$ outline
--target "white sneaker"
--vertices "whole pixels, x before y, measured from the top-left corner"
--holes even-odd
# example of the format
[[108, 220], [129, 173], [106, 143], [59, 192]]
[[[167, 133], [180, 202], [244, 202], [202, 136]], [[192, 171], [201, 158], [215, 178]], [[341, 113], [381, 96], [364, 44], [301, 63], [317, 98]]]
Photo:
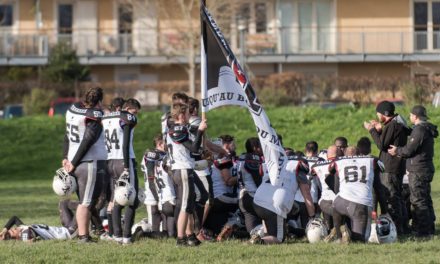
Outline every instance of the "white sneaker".
[[122, 240], [122, 244], [124, 245], [128, 245], [133, 243], [131, 239], [131, 237], [127, 238], [124, 237]]
[[120, 237], [113, 236], [113, 241], [118, 242], [116, 243], [122, 244], [123, 243], [123, 239], [124, 238]]
[[106, 241], [110, 241], [114, 240], [112, 236], [111, 236], [106, 232], [104, 233], [100, 236], [100, 240]]

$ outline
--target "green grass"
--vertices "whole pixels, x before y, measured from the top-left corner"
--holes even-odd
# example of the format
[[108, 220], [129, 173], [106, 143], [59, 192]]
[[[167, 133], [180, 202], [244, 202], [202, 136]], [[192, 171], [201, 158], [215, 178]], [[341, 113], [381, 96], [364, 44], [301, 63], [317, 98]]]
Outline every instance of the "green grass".
[[[175, 248], [173, 240], [156, 241], [148, 240], [138, 242], [131, 246], [126, 247], [104, 242], [92, 245], [77, 245], [75, 241], [43, 241], [31, 245], [16, 241], [0, 242], [0, 263], [57, 263], [61, 262], [80, 263], [140, 263], [148, 261], [155, 263], [173, 262], [202, 263], [210, 262], [215, 263], [297, 263], [301, 262], [314, 263], [375, 263], [379, 262], [392, 263], [440, 263], [439, 235], [434, 240], [427, 242], [419, 242], [404, 240], [392, 245], [351, 245], [347, 246], [320, 244], [310, 244], [299, 242], [276, 246], [248, 246], [239, 241], [232, 241], [221, 244], [205, 244], [196, 249], [188, 248]], [[0, 122], [0, 224], [5, 223], [11, 215], [16, 215], [23, 219], [25, 223], [43, 223], [51, 225], [59, 225], [57, 206], [58, 199], [51, 189], [51, 181], [55, 170], [60, 167], [64, 126], [63, 118], [49, 118], [41, 116], [10, 120]], [[347, 107], [341, 108], [326, 110], [318, 108], [275, 108], [267, 110], [269, 117], [277, 131], [284, 136], [284, 145], [300, 150], [304, 149], [305, 141], [317, 140], [321, 148], [326, 148], [338, 136], [346, 136], [353, 146], [361, 136], [368, 136], [362, 125], [363, 121], [375, 118], [374, 108], [362, 108], [358, 110]], [[247, 137], [256, 136], [255, 127], [247, 110], [235, 108], [214, 110], [208, 114], [209, 136], [214, 137], [227, 133], [235, 136], [239, 151], [244, 150], [244, 141]], [[155, 134], [160, 132], [160, 112], [142, 113], [135, 134], [135, 152], [139, 160], [146, 148], [151, 147], [151, 140]], [[432, 194], [436, 211], [440, 213], [440, 181], [437, 174], [432, 185]], [[433, 124], [440, 124], [440, 109], [428, 109]], [[137, 219], [147, 216], [142, 206], [137, 212]], [[402, 108], [397, 111], [407, 117], [409, 110]], [[440, 163], [436, 155], [435, 163], [436, 169], [440, 173]], [[437, 154], [440, 150], [440, 143], [437, 138], [435, 148]], [[436, 227], [440, 229], [439, 220]], [[373, 148], [375, 155], [378, 150]]]

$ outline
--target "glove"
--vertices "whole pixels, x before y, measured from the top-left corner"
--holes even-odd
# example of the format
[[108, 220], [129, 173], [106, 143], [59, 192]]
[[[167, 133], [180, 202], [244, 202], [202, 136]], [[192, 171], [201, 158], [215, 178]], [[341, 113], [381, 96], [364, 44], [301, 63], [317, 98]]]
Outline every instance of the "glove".
[[128, 180], [129, 178], [129, 171], [128, 169], [124, 169], [124, 170], [121, 174], [119, 178], [119, 179], [123, 180], [121, 179]]

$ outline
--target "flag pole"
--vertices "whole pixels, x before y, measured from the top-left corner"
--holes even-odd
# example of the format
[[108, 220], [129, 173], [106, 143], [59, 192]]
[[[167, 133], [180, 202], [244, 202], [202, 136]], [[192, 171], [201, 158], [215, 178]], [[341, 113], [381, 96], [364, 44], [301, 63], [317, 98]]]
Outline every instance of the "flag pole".
[[[202, 17], [200, 14], [201, 30], [201, 41], [203, 44], [203, 39], [205, 27], [203, 21]], [[206, 0], [200, 0], [200, 7], [201, 9], [205, 7], [206, 5]], [[206, 115], [205, 111], [202, 111], [202, 115], [201, 116], [202, 120], [206, 120]], [[201, 89], [205, 88], [204, 87], [204, 84], [202, 82], [206, 80], [201, 79]], [[201, 68], [202, 74], [204, 70], [202, 66]], [[201, 91], [201, 95], [203, 95], [203, 91]], [[206, 48], [205, 46], [204, 48]], [[204, 75], [200, 75], [202, 76]], [[203, 98], [202, 99], [203, 101]], [[202, 103], [203, 105], [203, 102]]]

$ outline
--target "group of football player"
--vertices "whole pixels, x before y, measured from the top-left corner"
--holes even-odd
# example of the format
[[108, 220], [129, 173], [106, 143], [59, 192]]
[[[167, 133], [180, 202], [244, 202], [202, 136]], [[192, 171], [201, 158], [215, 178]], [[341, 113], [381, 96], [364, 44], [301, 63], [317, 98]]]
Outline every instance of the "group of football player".
[[[265, 164], [261, 145], [258, 137], [250, 137], [244, 143], [245, 153], [237, 156], [235, 139], [232, 135], [222, 135], [210, 139], [207, 135], [207, 121], [199, 116], [199, 101], [182, 93], [173, 93], [170, 111], [162, 117], [162, 133], [155, 136], [142, 158], [141, 167], [144, 174], [145, 190], [139, 188], [133, 144], [134, 128], [137, 123], [136, 113], [142, 108], [136, 99], [114, 98], [109, 110], [102, 107], [103, 91], [99, 88], [92, 88], [87, 91], [84, 102], [72, 104], [66, 115], [63, 167], [58, 170], [53, 182], [53, 190], [62, 197], [59, 208], [64, 228], [61, 235], [52, 237], [70, 238], [77, 236], [79, 242], [93, 242], [90, 235], [90, 222], [101, 239], [127, 244], [143, 237], [154, 238], [174, 237], [178, 246], [197, 246], [206, 241], [224, 241], [232, 238], [247, 239], [252, 244], [271, 244], [282, 243], [287, 238], [307, 239], [312, 243], [323, 240], [327, 242], [346, 243], [352, 241], [384, 243], [397, 241], [396, 227], [388, 213], [386, 192], [379, 176], [384, 166], [377, 158], [370, 155], [372, 142], [367, 138], [361, 138], [355, 146], [349, 146], [346, 137], [339, 137], [325, 150], [319, 151], [317, 141], [306, 142], [304, 152], [285, 147], [286, 164], [281, 170], [277, 184], [271, 184]], [[32, 225], [16, 237], [45, 238], [38, 227], [46, 232], [55, 228], [39, 225]], [[135, 212], [141, 202], [146, 206], [148, 218], [134, 225]], [[75, 191], [79, 201], [73, 201], [68, 198]], [[380, 205], [381, 216], [376, 218], [377, 204]], [[17, 221], [12, 218], [8, 226]]]

